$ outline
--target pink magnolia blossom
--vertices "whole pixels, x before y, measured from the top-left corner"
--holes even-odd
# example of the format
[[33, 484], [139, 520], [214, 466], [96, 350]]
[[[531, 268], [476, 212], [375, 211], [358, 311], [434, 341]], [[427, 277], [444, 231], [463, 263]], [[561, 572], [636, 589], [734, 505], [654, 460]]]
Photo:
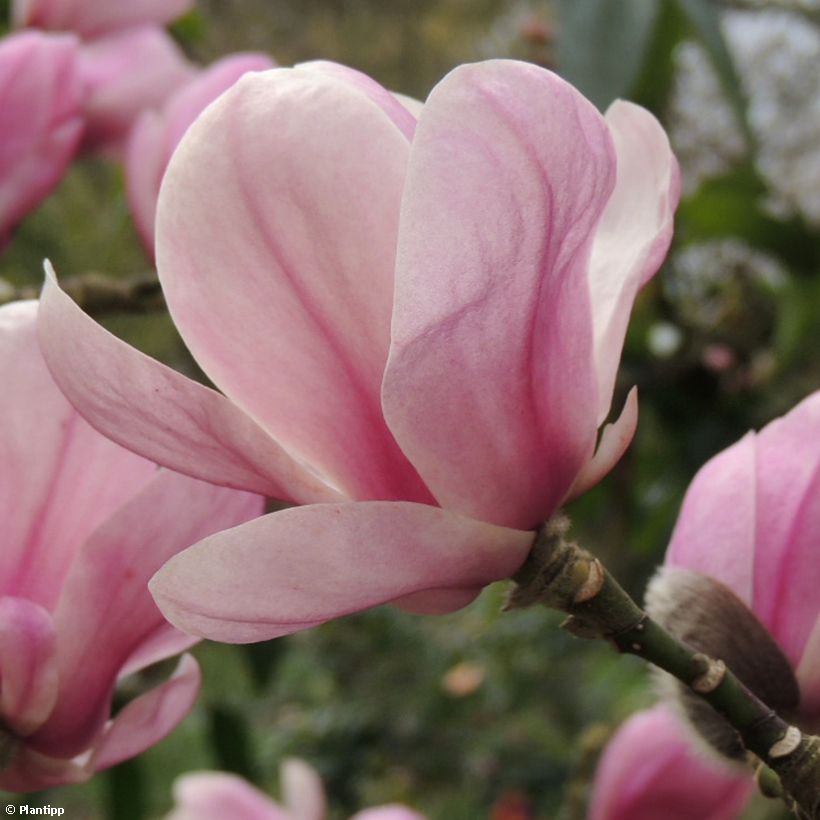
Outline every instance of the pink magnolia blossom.
[[128, 141], [125, 163], [128, 199], [137, 228], [150, 255], [154, 254], [154, 224], [161, 181], [174, 150], [187, 129], [200, 113], [214, 100], [247, 72], [265, 70], [275, 66], [271, 58], [264, 54], [242, 53], [229, 56], [218, 61], [167, 99], [161, 110], [145, 110], [137, 121]]
[[[288, 759], [281, 766], [282, 805], [277, 803], [236, 775], [218, 772], [198, 772], [178, 778], [174, 786], [175, 807], [165, 820], [223, 820], [228, 817], [232, 820], [327, 820], [327, 802], [320, 778], [313, 768], [299, 759]], [[425, 820], [423, 816], [403, 806], [395, 804], [372, 808], [358, 813], [350, 820]]]
[[12, 21], [15, 26], [75, 32], [85, 38], [95, 37], [111, 31], [145, 23], [164, 25], [182, 15], [194, 6], [194, 0], [12, 0]]
[[164, 29], [152, 24], [126, 28], [92, 40], [82, 47], [80, 55], [80, 68], [87, 94], [84, 110], [87, 123], [85, 141], [87, 147], [119, 151], [131, 128], [141, 113], [160, 108], [168, 97], [196, 76], [198, 70], [185, 57], [180, 48]]
[[[800, 689], [799, 709], [790, 718], [803, 728], [816, 731], [820, 717], [820, 567], [816, 550], [820, 516], [820, 394], [816, 392], [756, 434], [752, 432], [708, 462], [697, 474], [687, 493], [666, 557], [666, 568], [650, 586], [649, 610], [663, 603], [662, 596], [669, 593], [670, 571], [693, 570], [721, 581], [753, 611], [793, 667]], [[629, 720], [607, 750], [596, 781], [591, 820], [675, 817], [694, 820], [736, 817], [752, 787], [750, 776], [732, 776], [715, 756], [695, 751], [694, 742], [704, 745], [689, 728], [688, 734], [663, 706]], [[752, 667], [761, 669], [755, 674], [770, 678], [775, 674], [764, 663], [763, 648], [759, 643]], [[729, 647], [738, 643], [736, 624], [715, 624], [712, 629], [727, 628]]]
[[11, 760], [0, 772], [0, 789], [12, 791], [38, 790], [83, 779], [141, 751], [163, 738], [189, 711], [199, 688], [199, 670], [194, 660], [186, 654], [169, 680], [129, 703], [114, 719], [110, 718], [112, 693], [119, 678], [185, 649], [195, 641], [165, 623], [147, 590], [147, 580], [168, 557], [215, 530], [238, 524], [261, 512], [261, 498], [207, 484], [164, 470], [111, 442], [92, 429], [67, 402], [53, 382], [39, 352], [36, 335], [36, 302], [17, 302], [0, 307], [0, 376], [4, 390], [0, 410], [0, 518], [3, 522], [0, 577], [0, 745]]
[[205, 389], [128, 348], [86, 318], [51, 279], [45, 286], [41, 337], [51, 369], [69, 398], [98, 429], [134, 450], [193, 476], [312, 505], [285, 510], [205, 540], [169, 563], [153, 582], [153, 592], [167, 616], [190, 632], [229, 641], [263, 640], [387, 601], [418, 612], [447, 612], [469, 603], [487, 583], [514, 574], [532, 546], [532, 529], [566, 499], [596, 482], [620, 456], [632, 437], [638, 409], [634, 392], [595, 450], [599, 427], [609, 414], [615, 376], [631, 305], [638, 289], [657, 269], [669, 245], [678, 190], [677, 166], [660, 125], [644, 109], [619, 101], [603, 117], [577, 91], [548, 71], [520, 62], [497, 60], [459, 67], [435, 87], [418, 116], [375, 81], [342, 66], [320, 63], [247, 75], [202, 114], [182, 139], [163, 180], [157, 215], [157, 264], [172, 317], [200, 365], [224, 395]]
[[795, 671], [800, 690], [800, 716], [815, 727], [820, 717], [820, 569], [816, 538], [820, 527], [820, 403], [820, 391], [802, 401], [785, 416], [770, 423], [758, 433], [751, 433], [707, 463], [698, 473], [688, 491], [667, 553], [666, 564], [709, 575], [729, 587], [753, 612], [774, 639]]
[[11, 229], [51, 191], [61, 179], [78, 146], [83, 130], [83, 85], [79, 76], [76, 39], [69, 35], [48, 35], [36, 32], [28, 32], [10, 36], [0, 41], [0, 171], [0, 247]]
[[664, 706], [657, 706], [650, 710], [638, 713], [623, 724], [605, 749], [596, 774], [588, 814], [588, 820], [731, 820], [738, 817], [755, 789], [750, 777], [695, 748], [679, 720]]

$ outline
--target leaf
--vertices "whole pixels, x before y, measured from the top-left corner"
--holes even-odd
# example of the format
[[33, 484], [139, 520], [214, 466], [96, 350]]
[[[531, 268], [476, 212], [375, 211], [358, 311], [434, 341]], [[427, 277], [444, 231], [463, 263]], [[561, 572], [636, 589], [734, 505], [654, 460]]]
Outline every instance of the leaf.
[[557, 7], [560, 31], [557, 43], [557, 59], [560, 73], [603, 111], [616, 97], [628, 95], [642, 67], [645, 50], [651, 40], [660, 7], [659, 3], [647, 0], [558, 0]]

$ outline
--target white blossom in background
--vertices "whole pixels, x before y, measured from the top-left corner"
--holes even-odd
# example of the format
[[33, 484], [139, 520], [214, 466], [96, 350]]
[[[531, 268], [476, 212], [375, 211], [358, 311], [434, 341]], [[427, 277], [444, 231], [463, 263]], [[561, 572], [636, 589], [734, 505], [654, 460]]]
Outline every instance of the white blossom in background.
[[[820, 43], [820, 30], [801, 15], [779, 10], [726, 12], [723, 29], [747, 95], [749, 123], [758, 142], [757, 163], [760, 172], [773, 191], [770, 207], [780, 215], [799, 213], [811, 223], [820, 224]], [[679, 73], [672, 105], [672, 141], [683, 168], [684, 190], [692, 193], [704, 179], [724, 172], [744, 154], [744, 139], [704, 50], [694, 43], [687, 43], [678, 50]], [[806, 10], [817, 8], [817, 2], [806, 3]]]

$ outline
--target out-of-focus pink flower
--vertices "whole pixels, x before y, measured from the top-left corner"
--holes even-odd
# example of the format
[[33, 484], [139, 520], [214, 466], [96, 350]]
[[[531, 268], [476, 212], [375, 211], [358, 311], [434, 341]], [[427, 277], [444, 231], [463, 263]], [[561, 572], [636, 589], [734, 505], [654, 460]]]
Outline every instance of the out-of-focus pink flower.
[[589, 820], [731, 820], [738, 817], [754, 790], [751, 779], [736, 768], [707, 757], [693, 746], [680, 722], [666, 706], [658, 706], [635, 715], [624, 723], [605, 749], [596, 774], [588, 814]]
[[0, 307], [0, 376], [4, 390], [0, 408], [0, 518], [3, 522], [0, 566], [0, 745], [11, 757], [0, 773], [0, 788], [11, 791], [37, 790], [83, 779], [141, 751], [163, 738], [187, 714], [199, 688], [199, 670], [191, 656], [184, 656], [172, 678], [131, 702], [111, 721], [111, 697], [118, 678], [175, 654], [195, 643], [164, 621], [147, 590], [147, 580], [170, 556], [213, 531], [241, 523], [261, 512], [261, 498], [211, 485], [161, 469], [100, 436], [76, 413], [55, 386], [40, 355], [36, 335], [36, 302], [19, 302]]
[[78, 70], [76, 39], [69, 35], [48, 35], [36, 32], [27, 32], [6, 37], [0, 43], [0, 247], [10, 230], [56, 186], [77, 149], [83, 130], [83, 87]]
[[50, 30], [73, 31], [85, 38], [95, 37], [111, 31], [145, 23], [164, 25], [182, 15], [194, 6], [194, 0], [12, 0], [12, 22], [17, 27], [30, 27]]
[[361, 501], [289, 509], [204, 541], [169, 563], [152, 584], [164, 612], [187, 630], [228, 641], [263, 640], [390, 600], [419, 613], [451, 611], [470, 602], [486, 583], [514, 574], [532, 546], [532, 529], [568, 497], [597, 482], [628, 446], [638, 416], [635, 392], [595, 449], [599, 427], [609, 414], [616, 372], [631, 305], [640, 286], [655, 273], [668, 247], [679, 186], [676, 163], [659, 123], [640, 107], [619, 101], [603, 117], [579, 93], [552, 73], [528, 64], [499, 60], [458, 67], [434, 89], [418, 117], [372, 79], [339, 65], [320, 63], [247, 75], [206, 110], [185, 134], [164, 177], [157, 214], [157, 263], [171, 313], [195, 358], [225, 396], [206, 390], [128, 348], [88, 320], [51, 280], [45, 288], [41, 339], [55, 378], [90, 422], [126, 446], [191, 475], [298, 501]]
[[84, 111], [87, 123], [84, 142], [87, 147], [119, 151], [135, 121], [142, 112], [160, 108], [169, 96], [196, 76], [197, 70], [185, 57], [180, 48], [164, 29], [150, 24], [128, 28], [94, 39], [82, 47], [80, 54], [80, 69], [87, 93]]
[[697, 571], [720, 581], [732, 590], [753, 612], [774, 639], [795, 671], [801, 694], [800, 711], [803, 720], [815, 723], [820, 719], [820, 596], [816, 595], [820, 582], [817, 534], [820, 529], [820, 401], [820, 391], [802, 401], [785, 416], [770, 423], [757, 434], [751, 433], [707, 463], [698, 473], [688, 491], [666, 556], [666, 565]]
[[[175, 807], [165, 820], [222, 820], [229, 817], [233, 820], [324, 820], [327, 816], [327, 804], [321, 780], [313, 768], [299, 759], [288, 759], [281, 766], [282, 805], [278, 804], [237, 775], [218, 772], [199, 772], [179, 777], [174, 786]], [[356, 814], [351, 820], [425, 820], [423, 816], [401, 805], [386, 805], [365, 810]]]
[[243, 53], [230, 56], [218, 61], [170, 97], [161, 110], [145, 110], [137, 122], [129, 138], [125, 162], [128, 199], [136, 225], [149, 254], [154, 254], [154, 224], [161, 181], [172, 154], [188, 127], [207, 106], [247, 72], [267, 70], [275, 64], [266, 54]]

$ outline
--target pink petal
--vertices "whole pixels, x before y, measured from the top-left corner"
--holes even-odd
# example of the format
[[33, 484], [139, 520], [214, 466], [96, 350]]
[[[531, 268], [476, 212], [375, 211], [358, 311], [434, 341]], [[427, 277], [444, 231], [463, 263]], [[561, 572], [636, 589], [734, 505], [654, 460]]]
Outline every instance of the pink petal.
[[754, 790], [751, 778], [697, 753], [689, 744], [683, 729], [676, 718], [662, 705], [650, 710], [636, 714], [622, 726], [608, 745], [600, 762], [593, 789], [588, 816], [590, 820], [726, 820], [737, 818]]
[[802, 656], [796, 670], [796, 674], [801, 693], [800, 706], [800, 713], [802, 718], [809, 721], [812, 731], [816, 732], [820, 724], [820, 618], [817, 618], [804, 647]]
[[599, 425], [607, 417], [629, 317], [637, 292], [658, 270], [667, 252], [673, 233], [673, 215], [679, 199], [680, 186], [679, 169], [663, 128], [647, 110], [627, 102], [615, 101], [606, 112], [606, 121], [613, 138], [617, 155], [617, 181], [597, 230], [589, 263], [589, 278], [592, 301], [596, 366], [598, 377]]
[[8, 232], [56, 186], [74, 155], [82, 135], [83, 123], [81, 116], [82, 90], [77, 63], [77, 43], [74, 37], [46, 35], [36, 32], [27, 32], [7, 37], [0, 42], [0, 197], [0, 244]]
[[201, 682], [201, 675], [196, 661], [189, 655], [184, 655], [173, 675], [167, 682], [130, 702], [111, 723], [100, 741], [96, 746], [87, 768], [92, 772], [100, 771], [137, 755], [166, 737], [186, 716], [195, 702]]
[[289, 815], [300, 820], [324, 820], [327, 814], [327, 802], [322, 782], [317, 772], [308, 763], [296, 758], [288, 758], [281, 763], [280, 772], [281, 788], [283, 803]]
[[396, 233], [409, 142], [390, 116], [357, 81], [309, 66], [247, 75], [202, 114], [183, 139], [168, 168], [160, 196], [157, 221], [157, 262], [172, 317], [196, 358], [213, 382], [291, 452], [313, 465], [333, 484], [352, 497], [427, 500], [431, 497], [385, 427], [379, 403], [379, 388], [388, 346]]
[[752, 606], [755, 538], [757, 460], [754, 435], [750, 434], [711, 460], [697, 473], [688, 490], [667, 552], [666, 561], [670, 565], [688, 568], [716, 578], [735, 592], [747, 605]]
[[75, 31], [87, 37], [96, 36], [111, 30], [147, 23], [165, 24], [177, 18], [194, 6], [194, 0], [85, 0], [12, 0], [12, 19], [15, 26]]
[[425, 820], [424, 816], [401, 805], [395, 804], [371, 808], [357, 813], [349, 820]]
[[85, 145], [92, 147], [119, 148], [140, 113], [148, 109], [158, 108], [175, 90], [194, 78], [196, 70], [176, 43], [164, 29], [152, 24], [124, 29], [91, 41], [81, 51], [80, 69], [88, 90], [85, 111], [87, 122]]
[[605, 425], [601, 433], [601, 437], [594, 455], [584, 466], [569, 491], [568, 498], [578, 497], [600, 481], [620, 459], [634, 438], [638, 420], [638, 401], [637, 388], [633, 386], [628, 395], [621, 413], [616, 421]]
[[796, 668], [820, 614], [820, 562], [818, 558], [818, 533], [820, 529], [820, 419], [820, 392], [816, 392], [799, 404], [785, 416], [769, 424], [756, 436], [756, 499], [755, 520], [756, 531], [753, 609], [776, 639]]
[[122, 679], [151, 665], [183, 653], [199, 642], [198, 638], [186, 634], [163, 622], [143, 640], [121, 666], [117, 677]]
[[533, 534], [486, 524], [433, 507], [405, 502], [363, 502], [337, 505], [328, 504], [286, 509], [206, 539], [170, 560], [152, 580], [149, 587], [164, 615], [182, 630], [217, 640], [240, 643], [264, 640], [303, 629], [343, 615], [425, 590], [434, 590], [442, 601], [456, 600], [451, 609], [464, 605], [465, 590], [475, 596], [486, 583], [513, 575], [532, 546]]
[[199, 772], [181, 776], [175, 781], [174, 788], [175, 808], [166, 820], [257, 820], [295, 820], [294, 815], [281, 809], [267, 796], [238, 776], [221, 772]]
[[124, 663], [164, 622], [147, 589], [147, 582], [168, 558], [215, 531], [240, 524], [262, 512], [262, 498], [200, 482], [162, 470], [153, 481], [100, 527], [85, 544], [66, 579], [64, 593], [53, 616], [59, 637], [60, 697], [46, 725], [30, 739], [33, 747], [56, 756], [71, 757], [86, 749], [108, 717], [111, 693]]
[[392, 346], [383, 386], [384, 414], [399, 443], [442, 505], [491, 522], [522, 527], [532, 527], [555, 510], [594, 448], [597, 424], [587, 260], [595, 228], [614, 184], [615, 156], [607, 127], [593, 106], [554, 74], [528, 64], [499, 60], [459, 67], [436, 86], [423, 108], [412, 147], [401, 217]]
[[55, 633], [49, 613], [39, 605], [22, 598], [0, 597], [0, 727], [4, 726], [21, 736], [28, 735], [46, 720], [54, 707], [58, 689], [58, 672], [55, 648]]
[[41, 791], [63, 785], [79, 783], [89, 779], [90, 775], [76, 758], [69, 760], [49, 757], [35, 752], [23, 745], [19, 747], [10, 765], [0, 772], [0, 788], [5, 791], [19, 793], [37, 791]]
[[3, 548], [0, 552], [0, 593], [27, 598], [51, 610], [59, 597], [67, 569], [87, 535], [149, 481], [156, 471], [155, 465], [119, 447], [96, 432], [74, 411], [52, 380], [41, 355], [36, 337], [37, 302], [29, 301], [0, 306], [0, 372], [6, 393], [0, 409], [0, 519], [3, 523]]
[[44, 357], [62, 391], [91, 424], [111, 439], [164, 465], [194, 477], [287, 500], [304, 501], [337, 497], [336, 493], [308, 473], [258, 427], [249, 417], [219, 394], [154, 361], [120, 341], [90, 319], [60, 290], [52, 273], [47, 276], [41, 299], [39, 323], [40, 340]]
[[145, 111], [137, 122], [129, 138], [126, 154], [126, 176], [129, 202], [137, 227], [150, 255], [154, 254], [154, 224], [160, 185], [171, 155], [188, 127], [206, 107], [248, 71], [261, 71], [273, 67], [274, 63], [266, 54], [247, 53], [232, 55], [216, 62], [168, 99], [161, 112]]

